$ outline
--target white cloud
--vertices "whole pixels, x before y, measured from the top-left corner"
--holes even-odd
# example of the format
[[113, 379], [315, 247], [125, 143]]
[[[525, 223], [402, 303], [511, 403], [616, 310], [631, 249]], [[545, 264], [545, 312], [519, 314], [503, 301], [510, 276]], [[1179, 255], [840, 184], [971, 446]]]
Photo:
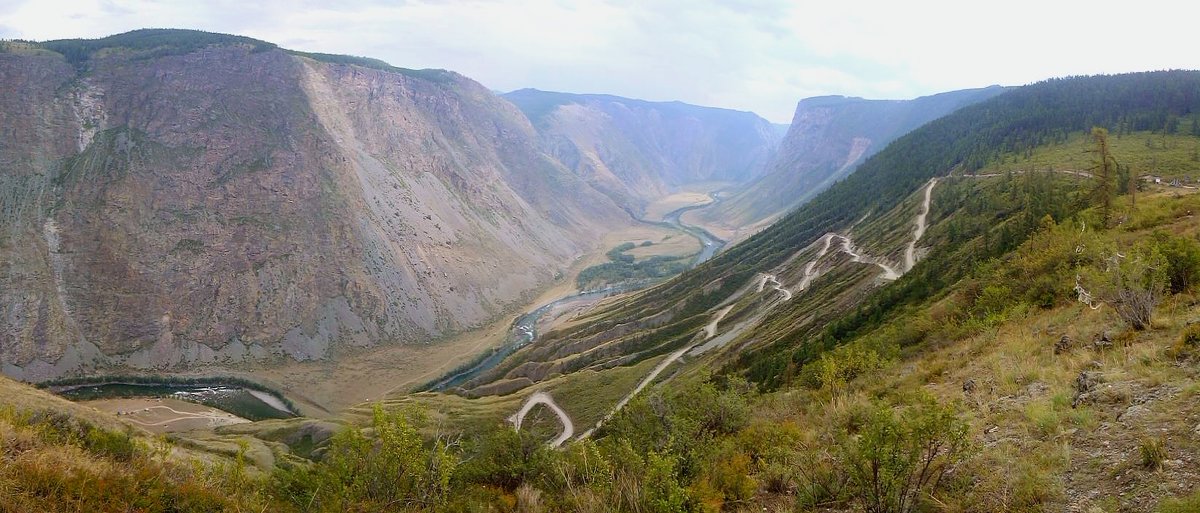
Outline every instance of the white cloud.
[[538, 0], [390, 1], [378, 0], [154, 1], [150, 0], [0, 1], [0, 23], [6, 37], [41, 39], [102, 36], [142, 27], [193, 28], [252, 36], [296, 49], [377, 57], [403, 67], [453, 69], [501, 91], [523, 87], [580, 92], [601, 92], [655, 100], [678, 100], [757, 112], [775, 121], [788, 122], [796, 101], [807, 96], [827, 94], [898, 98], [993, 84], [1020, 84], [1063, 75], [1200, 67], [1193, 46], [1190, 13], [1179, 12], [1179, 3], [1155, 0], [1107, 5], [1101, 2], [1011, 0], [1007, 2], [923, 1], [796, 2], [785, 0]]

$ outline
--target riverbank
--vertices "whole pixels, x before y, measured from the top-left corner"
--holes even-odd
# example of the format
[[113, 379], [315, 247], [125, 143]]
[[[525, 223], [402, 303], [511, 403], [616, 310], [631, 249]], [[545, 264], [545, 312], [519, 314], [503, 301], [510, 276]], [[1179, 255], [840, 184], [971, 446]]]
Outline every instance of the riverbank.
[[[415, 389], [421, 391], [444, 392], [465, 384], [469, 387], [481, 385], [472, 381], [500, 363], [517, 350], [536, 340], [540, 323], [546, 315], [559, 307], [574, 303], [577, 313], [587, 308], [578, 304], [584, 302], [595, 303], [606, 297], [631, 292], [654, 285], [670, 277], [658, 277], [611, 284], [602, 289], [585, 291], [564, 296], [531, 310], [516, 318], [503, 343], [493, 348], [490, 352], [478, 355], [472, 360]], [[641, 220], [648, 227], [659, 227], [672, 229], [699, 242], [699, 250], [692, 257], [686, 269], [691, 269], [709, 259], [724, 246], [725, 242], [702, 228], [686, 225], [680, 222], [680, 215], [691, 210], [704, 207], [718, 200], [713, 192], [701, 197], [695, 193], [687, 193], [683, 199], [676, 198], [663, 201], [672, 205], [682, 205], [662, 215], [661, 221]]]
[[78, 403], [116, 416], [121, 420], [156, 434], [179, 432], [200, 429], [213, 429], [219, 427], [250, 422], [251, 421], [216, 408], [168, 397], [162, 398], [131, 398], [99, 399]]
[[251, 421], [295, 417], [298, 413], [295, 405], [283, 395], [260, 384], [243, 379], [222, 377], [188, 378], [173, 376], [99, 376], [87, 378], [76, 378], [41, 384], [43, 388], [69, 400], [86, 403], [103, 400], [128, 399], [152, 400], [171, 399], [200, 405], [225, 412], [235, 417]]
[[479, 328], [427, 344], [391, 345], [361, 350], [350, 350], [336, 355], [327, 361], [289, 362], [279, 366], [254, 370], [254, 375], [280, 385], [283, 392], [293, 397], [303, 397], [306, 404], [319, 405], [323, 410], [305, 409], [306, 416], [327, 417], [345, 409], [364, 403], [383, 400], [392, 395], [404, 393], [478, 361], [503, 344], [518, 317], [560, 298], [577, 293], [575, 280], [580, 271], [606, 259], [605, 252], [624, 241], [668, 240], [650, 247], [658, 250], [687, 254], [699, 251], [699, 243], [693, 238], [670, 228], [636, 223], [609, 232], [595, 250], [577, 258], [563, 275], [531, 300], [510, 311], [517, 312]]

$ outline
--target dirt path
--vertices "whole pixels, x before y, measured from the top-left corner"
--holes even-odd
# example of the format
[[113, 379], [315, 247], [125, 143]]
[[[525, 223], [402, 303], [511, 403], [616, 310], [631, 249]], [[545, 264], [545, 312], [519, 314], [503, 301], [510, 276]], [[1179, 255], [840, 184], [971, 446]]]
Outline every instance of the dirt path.
[[[892, 267], [881, 259], [860, 253], [849, 236], [831, 232], [822, 237], [823, 246], [813, 260], [806, 264], [801, 281], [797, 288], [798, 292], [806, 290], [816, 276], [816, 267], [820, 260], [827, 255], [832, 247], [833, 239], [838, 238], [841, 242], [839, 250], [851, 256], [853, 262], [877, 265], [883, 272], [882, 278], [890, 281], [898, 279], [915, 265], [915, 250], [917, 242], [922, 238], [927, 228], [927, 220], [931, 205], [932, 191], [939, 178], [932, 178], [925, 188], [924, 199], [921, 211], [916, 217], [914, 236], [906, 251], [903, 273]], [[701, 344], [697, 343], [687, 346], [669, 355], [641, 380], [635, 388], [625, 396], [593, 427], [584, 432], [579, 438], [587, 438], [621, 409], [634, 397], [647, 386], [665, 369], [685, 354]], [[760, 277], [756, 287], [758, 292], [763, 292], [769, 282], [773, 289], [781, 293], [785, 301], [792, 299], [793, 293], [785, 288], [775, 275], [763, 273]], [[705, 342], [717, 335], [718, 322], [734, 307], [730, 304], [717, 311], [712, 321], [703, 328]]]
[[563, 443], [574, 435], [574, 425], [572, 420], [563, 409], [556, 404], [551, 396], [544, 392], [536, 392], [529, 397], [518, 412], [508, 418], [509, 422], [513, 423], [515, 429], [519, 431], [522, 423], [526, 415], [538, 404], [543, 404], [552, 410], [558, 417], [563, 426], [563, 431], [553, 440], [547, 444], [551, 447], [558, 447]]
[[[644, 377], [633, 390], [626, 395], [594, 426], [583, 433], [580, 438], [587, 438], [597, 429], [609, 420], [626, 405], [634, 397], [657, 378], [665, 369], [684, 355], [715, 336], [718, 322], [727, 315], [734, 305], [730, 304], [717, 311], [712, 321], [703, 328], [705, 335], [703, 340], [688, 345], [670, 354]], [[781, 283], [772, 275], [763, 275], [757, 287], [757, 292], [763, 292], [766, 282], [773, 282], [775, 290], [781, 293], [785, 301], [791, 299], [793, 293], [781, 287]]]
[[821, 258], [827, 254], [831, 246], [831, 242], [834, 235], [831, 233], [822, 236], [823, 246], [815, 258], [806, 265], [803, 276], [800, 283], [797, 287], [798, 291], [805, 291], [815, 277], [815, 267]]
[[[955, 175], [957, 176], [967, 178], [986, 178], [1008, 176], [1009, 174], [1016, 175], [1023, 174], [1027, 172], [1022, 170], [1010, 171], [1012, 172], [1001, 173], [971, 174]], [[1095, 178], [1092, 173], [1084, 171], [1047, 169], [1048, 170], [1035, 170], [1035, 172], [1050, 172], [1071, 175], [1086, 178]]]
[[550, 447], [558, 447], [575, 435], [575, 422], [571, 422], [571, 417], [564, 412], [547, 392], [534, 392], [533, 396], [530, 396], [517, 412], [508, 418], [513, 428], [519, 431], [521, 430], [521, 423], [524, 422], [524, 416], [529, 415], [529, 410], [533, 410], [534, 406], [541, 404], [545, 404], [547, 408], [554, 412], [554, 415], [558, 415], [558, 420], [563, 423], [563, 430], [555, 439], [550, 441]]
[[937, 183], [938, 179], [937, 177], [931, 179], [925, 189], [924, 196], [924, 200], [921, 211], [917, 216], [915, 222], [916, 226], [913, 237], [906, 250], [904, 271], [906, 272], [910, 270], [914, 267], [916, 258], [915, 256], [916, 246], [918, 242], [923, 236], [927, 228], [927, 219], [930, 209], [933, 189]]
[[654, 380], [660, 373], [694, 347], [697, 344], [691, 344], [670, 354], [644, 377], [632, 391], [625, 396], [593, 427], [584, 432], [579, 438], [588, 438], [593, 432], [609, 420], [626, 405], [634, 397]]
[[188, 412], [180, 411], [167, 406], [156, 405], [145, 408], [143, 411], [149, 412], [151, 410], [166, 410], [178, 416], [178, 417], [155, 422], [146, 422], [131, 416], [126, 418], [126, 420], [145, 426], [160, 426], [186, 420], [195, 419], [203, 419], [211, 421], [216, 425], [222, 425], [231, 418], [231, 416], [223, 415]]
[[716, 333], [717, 328], [719, 321], [723, 319], [733, 307], [735, 305], [731, 304], [717, 311], [712, 320], [704, 328], [706, 335], [706, 339], [712, 338]]
[[763, 274], [757, 288], [757, 292], [762, 292], [764, 289], [767, 283], [771, 283], [774, 290], [781, 293], [783, 296], [784, 302], [790, 300], [793, 296], [792, 292], [786, 289], [782, 288], [782, 283], [778, 281], [777, 276], [769, 274]]
[[881, 277], [892, 282], [900, 277], [901, 273], [896, 270], [879, 259], [858, 253], [855, 248], [852, 241], [849, 237], [838, 234], [833, 234], [834, 237], [838, 237], [842, 240], [841, 251], [851, 256], [853, 262], [873, 264], [881, 268], [884, 273]]
[[98, 410], [113, 414], [123, 421], [140, 426], [156, 433], [163, 433], [201, 429], [210, 429], [222, 426], [250, 422], [248, 420], [218, 409], [195, 403], [187, 402], [172, 398], [111, 398], [86, 401], [81, 403]]

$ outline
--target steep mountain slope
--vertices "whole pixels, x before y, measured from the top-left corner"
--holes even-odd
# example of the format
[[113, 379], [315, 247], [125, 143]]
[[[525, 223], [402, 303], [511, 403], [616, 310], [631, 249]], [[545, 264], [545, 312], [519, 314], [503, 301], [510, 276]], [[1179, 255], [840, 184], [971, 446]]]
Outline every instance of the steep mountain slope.
[[450, 72], [401, 70], [373, 61], [293, 54], [255, 40], [188, 31], [140, 31], [103, 40], [7, 44], [1, 55], [0, 148], [0, 356], [5, 374], [30, 381], [113, 368], [176, 370], [214, 364], [329, 358], [342, 348], [425, 341], [483, 323], [548, 282], [607, 229], [628, 222], [627, 214], [541, 151], [534, 129], [520, 112], [473, 81]]
[[763, 175], [753, 182], [729, 191], [721, 203], [691, 213], [688, 218], [721, 231], [730, 231], [772, 220], [806, 201], [845, 177], [867, 158], [881, 150], [898, 137], [922, 125], [965, 106], [986, 100], [1003, 92], [1005, 88], [994, 86], [986, 88], [955, 91], [908, 100], [871, 100], [834, 96], [808, 98], [798, 103], [792, 123], [777, 152]]
[[632, 212], [640, 214], [648, 201], [669, 194], [677, 186], [698, 182], [747, 182], [762, 174], [778, 143], [778, 128], [753, 113], [697, 106], [676, 102], [650, 102], [606, 95], [572, 94], [523, 89], [505, 94], [504, 98], [518, 106], [536, 126], [548, 151], [589, 183]]
[[[357, 511], [404, 507], [418, 511], [540, 510], [545, 511], [973, 511], [1192, 512], [1200, 508], [1200, 366], [1200, 301], [1200, 194], [1194, 188], [1131, 181], [1128, 166], [1146, 166], [1149, 174], [1194, 181], [1200, 146], [1200, 123], [1200, 72], [1167, 72], [1056, 80], [1021, 88], [918, 129], [867, 161], [861, 170], [760, 235], [661, 287], [611, 300], [529, 345], [486, 384], [525, 382], [515, 393], [477, 398], [430, 393], [399, 396], [344, 412], [345, 428], [298, 419], [234, 425], [186, 442], [199, 445], [210, 434], [240, 463], [250, 441], [270, 455], [270, 480], [232, 467], [165, 469], [118, 434], [73, 427], [82, 407], [57, 416], [37, 413], [28, 388], [0, 379], [0, 419], [0, 489], [12, 492], [17, 509], [129, 509], [160, 499], [181, 510]], [[1112, 202], [1096, 197], [1098, 178], [1090, 172], [1103, 145], [1117, 162]], [[1129, 323], [1129, 297], [1149, 298], [1148, 327]], [[1111, 138], [1090, 130], [1093, 125], [1113, 128]], [[546, 446], [576, 434], [559, 451]]]
[[[522, 434], [482, 435], [484, 450], [466, 453], [474, 461], [511, 461], [522, 478], [506, 482], [519, 501], [534, 497], [552, 510], [640, 510], [666, 501], [687, 512], [719, 509], [915, 511], [925, 507], [955, 511], [1194, 511], [1197, 504], [1197, 371], [1196, 287], [1200, 286], [1200, 226], [1192, 214], [1200, 205], [1195, 189], [1148, 184], [1136, 197], [1118, 196], [1107, 225], [1098, 205], [1093, 125], [1113, 128], [1108, 144], [1118, 164], [1113, 186], [1131, 192], [1128, 166], [1147, 165], [1147, 173], [1195, 181], [1198, 138], [1184, 129], [1200, 107], [1200, 72], [1166, 72], [1054, 80], [1018, 89], [929, 124], [900, 139], [865, 163], [860, 171], [761, 234], [662, 286], [609, 301], [544, 335], [465, 389], [464, 397], [425, 393], [395, 399], [388, 407], [423, 405], [472, 432], [511, 418]], [[1161, 299], [1146, 330], [1127, 322], [1128, 298], [1144, 294]], [[555, 442], [574, 433], [566, 451], [533, 452], [531, 440]]]
[[[1061, 220], [1079, 208], [1086, 172], [1022, 173], [999, 193], [974, 191], [976, 178], [936, 178], [984, 169], [1002, 155], [1025, 155], [1035, 148], [1098, 124], [1144, 131], [1200, 109], [1200, 72], [1165, 72], [1055, 80], [1020, 88], [938, 120], [903, 137], [870, 159], [855, 173], [760, 234], [661, 286], [609, 303], [546, 335], [465, 388], [479, 387], [473, 393], [515, 389], [569, 377], [580, 370], [602, 372], [698, 348], [714, 333], [717, 349], [700, 356], [701, 366], [744, 375], [768, 389], [792, 380], [796, 371], [819, 355], [908, 305], [942, 292], [976, 266], [976, 262], [1009, 251], [1037, 228], [1045, 214]], [[936, 262], [910, 268], [905, 256]], [[704, 328], [718, 318], [716, 329]]]

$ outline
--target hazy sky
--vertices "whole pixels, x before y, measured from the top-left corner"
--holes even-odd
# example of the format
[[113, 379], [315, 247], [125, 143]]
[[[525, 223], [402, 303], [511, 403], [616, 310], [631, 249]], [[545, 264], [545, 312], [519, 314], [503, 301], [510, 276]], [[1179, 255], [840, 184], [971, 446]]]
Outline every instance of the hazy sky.
[[796, 102], [803, 97], [837, 94], [875, 98], [908, 98], [942, 91], [995, 84], [1019, 85], [1055, 76], [1200, 67], [1193, 8], [1188, 2], [1153, 0], [1127, 2], [1036, 0], [930, 2], [915, 0], [872, 1], [692, 0], [398, 0], [192, 0], [170, 1], [135, 0], [25, 1], [0, 0], [0, 38], [45, 39], [103, 36], [144, 27], [191, 28], [244, 35], [300, 50], [370, 56], [407, 68], [443, 68], [458, 71], [498, 91], [530, 87], [548, 90], [607, 93], [652, 100], [674, 100], [757, 112], [775, 122], [789, 122]]

